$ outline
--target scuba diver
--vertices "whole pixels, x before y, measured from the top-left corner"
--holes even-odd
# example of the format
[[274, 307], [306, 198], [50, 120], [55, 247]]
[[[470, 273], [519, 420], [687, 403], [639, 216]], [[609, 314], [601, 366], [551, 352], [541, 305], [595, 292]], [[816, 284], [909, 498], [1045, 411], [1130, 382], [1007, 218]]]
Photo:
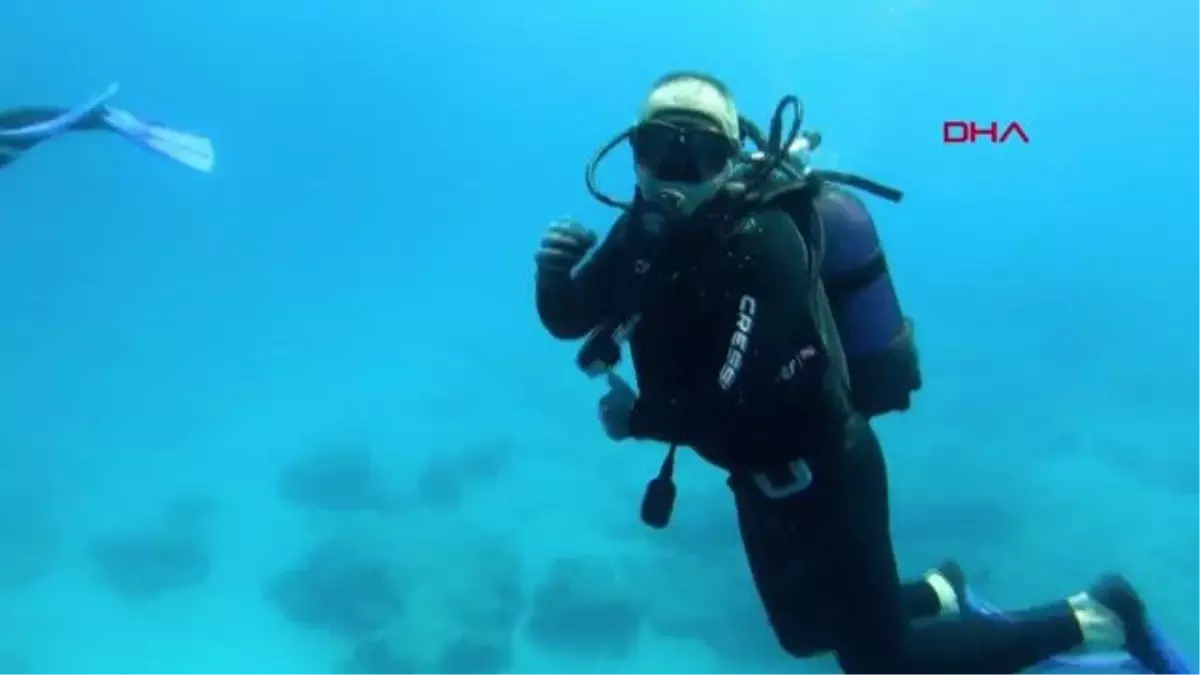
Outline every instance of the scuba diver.
[[[1168, 672], [1153, 647], [1142, 600], [1121, 576], [1109, 575], [1067, 599], [1008, 615], [1004, 622], [972, 610], [962, 570], [952, 561], [907, 584], [900, 581], [890, 532], [888, 482], [884, 456], [870, 418], [906, 408], [921, 382], [912, 324], [901, 311], [871, 216], [848, 186], [897, 202], [902, 193], [857, 176], [812, 168], [804, 157], [821, 143], [819, 133], [802, 131], [803, 109], [794, 96], [781, 100], [767, 133], [740, 116], [728, 87], [707, 74], [680, 71], [654, 83], [635, 125], [602, 148], [587, 168], [587, 187], [594, 198], [623, 211], [603, 240], [573, 220], [552, 223], [536, 255], [536, 304], [544, 328], [560, 341], [585, 338], [577, 363], [589, 376], [606, 376], [609, 389], [599, 403], [601, 423], [611, 440], [654, 440], [670, 446], [660, 472], [650, 483], [642, 504], [642, 519], [653, 528], [667, 527], [675, 501], [674, 466], [677, 446], [687, 446], [729, 475], [744, 548], [758, 593], [781, 646], [799, 659], [832, 651], [846, 673], [1015, 673], [1078, 647], [1124, 647], [1157, 672]], [[598, 192], [595, 165], [623, 141], [629, 141], [635, 162], [636, 190], [628, 203]], [[637, 391], [613, 372], [626, 340], [632, 359]], [[790, 108], [795, 116], [786, 136], [782, 118]], [[747, 139], [759, 147], [757, 153], [742, 149]]]
[[118, 84], [113, 84], [100, 95], [74, 108], [38, 107], [24, 107], [5, 110], [0, 109], [0, 168], [7, 167], [27, 151], [43, 142], [70, 132], [93, 131], [113, 132], [137, 144], [193, 169], [206, 173], [212, 172], [215, 161], [214, 149], [209, 139], [141, 120], [127, 111], [107, 104], [118, 92]]

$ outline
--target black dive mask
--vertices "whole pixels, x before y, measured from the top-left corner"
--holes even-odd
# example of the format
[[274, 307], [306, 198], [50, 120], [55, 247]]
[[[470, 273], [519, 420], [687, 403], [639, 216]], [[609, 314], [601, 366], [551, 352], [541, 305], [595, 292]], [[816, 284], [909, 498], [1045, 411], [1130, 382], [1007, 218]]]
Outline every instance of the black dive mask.
[[637, 164], [659, 181], [677, 183], [702, 183], [710, 181], [724, 171], [740, 150], [739, 145], [719, 131], [710, 128], [687, 125], [652, 119], [639, 124], [630, 131], [629, 139]]

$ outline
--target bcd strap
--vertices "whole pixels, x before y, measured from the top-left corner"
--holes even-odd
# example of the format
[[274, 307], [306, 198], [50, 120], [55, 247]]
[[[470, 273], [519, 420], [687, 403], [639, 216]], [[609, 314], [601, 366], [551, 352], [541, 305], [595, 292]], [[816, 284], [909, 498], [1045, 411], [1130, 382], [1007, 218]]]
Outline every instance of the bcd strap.
[[[783, 182], [753, 197], [753, 203], [758, 206], [777, 205], [791, 216], [810, 250], [810, 258], [814, 272], [818, 273], [824, 257], [824, 225], [816, 208], [816, 203], [826, 186], [819, 176], [811, 177], [806, 180], [795, 180]], [[832, 302], [839, 302], [852, 294], [868, 287], [889, 272], [883, 249], [878, 249], [863, 266], [823, 279], [826, 292]]]
[[840, 301], [851, 295], [868, 287], [888, 273], [886, 258], [881, 250], [877, 250], [864, 265], [828, 278], [824, 280], [826, 292], [831, 301]]
[[747, 198], [752, 205], [751, 210], [768, 206], [777, 206], [791, 217], [809, 252], [809, 264], [814, 280], [819, 276], [824, 253], [824, 234], [822, 221], [816, 207], [816, 201], [821, 194], [824, 186], [819, 179], [811, 177], [806, 179], [791, 179], [774, 184], [768, 189]]

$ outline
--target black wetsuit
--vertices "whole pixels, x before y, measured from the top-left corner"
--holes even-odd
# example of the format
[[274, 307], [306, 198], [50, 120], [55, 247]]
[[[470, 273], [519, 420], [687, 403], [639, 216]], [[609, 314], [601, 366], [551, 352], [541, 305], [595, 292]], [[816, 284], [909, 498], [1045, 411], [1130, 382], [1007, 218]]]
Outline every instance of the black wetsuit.
[[[824, 295], [812, 287], [807, 248], [791, 218], [777, 208], [725, 219], [718, 210], [661, 236], [647, 235], [637, 215], [625, 214], [570, 283], [540, 277], [536, 304], [547, 331], [561, 339], [577, 339], [610, 317], [640, 316], [629, 340], [640, 395], [630, 418], [633, 437], [685, 445], [730, 474], [742, 538], [757, 588], [782, 647], [799, 658], [833, 650], [845, 673], [1015, 673], [1082, 643], [1082, 634], [1066, 602], [1014, 615], [1016, 620], [1007, 624], [967, 615], [914, 624], [914, 619], [937, 616], [941, 607], [935, 591], [926, 582], [900, 583], [889, 528], [888, 484], [882, 450], [869, 422], [851, 408], [842, 353]], [[812, 485], [794, 496], [769, 498], [758, 479], [772, 487], [785, 481], [787, 464], [801, 458], [811, 469]]]
[[[13, 130], [54, 119], [66, 113], [66, 109], [43, 107], [26, 107], [0, 111], [0, 130]], [[42, 137], [16, 139], [0, 137], [0, 168], [12, 163], [26, 151], [48, 138]], [[86, 131], [109, 130], [111, 126], [105, 121], [103, 108], [82, 119], [71, 127], [70, 131]]]

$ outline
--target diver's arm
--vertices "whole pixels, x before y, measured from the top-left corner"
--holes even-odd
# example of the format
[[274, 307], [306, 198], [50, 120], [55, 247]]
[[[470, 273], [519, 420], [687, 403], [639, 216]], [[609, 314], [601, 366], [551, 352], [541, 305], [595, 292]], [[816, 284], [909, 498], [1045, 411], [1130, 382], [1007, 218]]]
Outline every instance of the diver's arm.
[[[790, 218], [778, 210], [756, 216], [761, 230], [743, 236], [737, 256], [744, 261], [735, 274], [735, 287], [729, 290], [727, 304], [719, 320], [729, 329], [718, 333], [722, 343], [705, 352], [716, 355], [713, 362], [698, 364], [706, 378], [704, 388], [670, 399], [639, 398], [633, 408], [630, 424], [633, 437], [687, 445], [706, 444], [734, 449], [760, 436], [774, 434], [794, 424], [795, 400], [779, 381], [783, 367], [803, 349], [810, 371], [796, 376], [819, 387], [824, 346], [810, 308], [811, 293], [808, 250]], [[808, 386], [798, 381], [787, 385]]]
[[628, 216], [622, 216], [614, 225], [596, 249], [571, 273], [538, 269], [536, 281], [536, 301], [539, 317], [549, 333], [556, 338], [564, 340], [581, 338], [603, 321], [612, 317], [615, 310], [614, 279], [617, 266], [621, 258], [622, 233], [627, 225]]

